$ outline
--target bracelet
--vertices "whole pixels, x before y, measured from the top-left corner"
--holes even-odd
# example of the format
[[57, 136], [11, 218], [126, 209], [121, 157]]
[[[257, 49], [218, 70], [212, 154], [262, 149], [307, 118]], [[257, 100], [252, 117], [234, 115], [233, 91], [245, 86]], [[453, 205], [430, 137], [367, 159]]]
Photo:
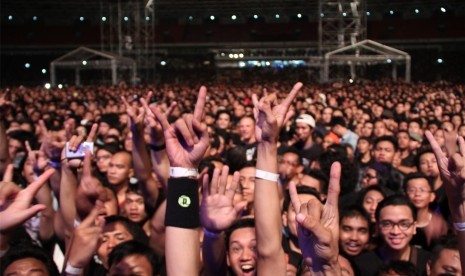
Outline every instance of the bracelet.
[[203, 231], [205, 236], [212, 238], [217, 238], [223, 233], [221, 232], [212, 232], [208, 230], [204, 227], [203, 226]]
[[198, 170], [193, 168], [172, 167], [171, 167], [170, 168], [170, 177], [194, 177], [198, 175]]
[[277, 174], [261, 170], [257, 169], [256, 170], [255, 177], [258, 178], [274, 182], [277, 182], [279, 178], [279, 174]]
[[68, 261], [66, 265], [65, 272], [69, 274], [76, 275], [80, 275], [83, 271], [83, 269], [81, 268], [77, 268], [72, 266], [69, 261]]
[[50, 160], [49, 159], [48, 164], [55, 169], [57, 169], [61, 168], [61, 161], [52, 161]]
[[465, 222], [456, 222], [458, 223], [453, 223], [453, 224], [455, 228], [458, 232], [464, 232], [465, 230]]
[[156, 151], [160, 151], [166, 149], [166, 144], [158, 145], [158, 146], [153, 144], [149, 144], [149, 145], [151, 149], [151, 150]]

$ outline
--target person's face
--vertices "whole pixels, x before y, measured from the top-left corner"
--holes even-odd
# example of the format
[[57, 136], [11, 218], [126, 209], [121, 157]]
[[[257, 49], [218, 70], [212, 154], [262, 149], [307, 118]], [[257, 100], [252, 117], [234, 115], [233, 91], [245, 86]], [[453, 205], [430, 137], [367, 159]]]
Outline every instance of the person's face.
[[347, 254], [351, 256], [355, 256], [360, 254], [365, 247], [369, 240], [369, 222], [359, 215], [355, 217], [347, 217], [343, 218], [340, 224], [340, 234], [339, 241], [341, 249]]
[[143, 196], [136, 193], [131, 192], [127, 192], [126, 194], [124, 207], [125, 213], [130, 220], [137, 223], [144, 221], [147, 217], [147, 213], [146, 213], [144, 200]]
[[324, 150], [327, 150], [329, 146], [330, 146], [335, 143], [334, 142], [333, 138], [329, 136], [325, 136], [323, 140], [322, 147], [323, 145]]
[[373, 132], [375, 137], [380, 137], [386, 135], [386, 125], [381, 121], [377, 121], [374, 126], [374, 128]]
[[404, 132], [401, 132], [397, 134], [397, 140], [399, 148], [399, 149], [403, 150], [408, 149], [410, 140], [410, 138], [408, 134]]
[[394, 158], [395, 150], [394, 146], [391, 142], [387, 141], [379, 141], [374, 150], [374, 158], [376, 162], [382, 162], [391, 164]]
[[248, 203], [252, 203], [253, 201], [254, 196], [255, 176], [255, 171], [256, 171], [255, 167], [246, 167], [240, 170], [240, 185], [242, 189], [242, 191], [243, 199], [247, 201]]
[[107, 176], [108, 182], [112, 185], [120, 185], [128, 182], [129, 178], [132, 174], [132, 168], [130, 168], [130, 158], [127, 154], [121, 153], [117, 153], [111, 158], [107, 172]]
[[441, 129], [439, 129], [434, 132], [434, 137], [440, 146], [443, 147], [445, 143], [444, 131]]
[[240, 135], [242, 140], [248, 140], [254, 137], [254, 131], [255, 124], [253, 120], [251, 118], [245, 117], [239, 122], [239, 129]]
[[459, 127], [458, 131], [458, 135], [464, 137], [465, 139], [465, 125], [463, 125]]
[[38, 276], [46, 276], [50, 275], [50, 274], [44, 263], [35, 258], [29, 257], [30, 258], [19, 259], [10, 264], [5, 270], [4, 273], [5, 276], [21, 276], [25, 275]]
[[134, 238], [130, 232], [120, 223], [112, 223], [104, 225], [103, 231], [99, 239], [97, 250], [97, 253], [100, 259], [103, 263], [105, 267], [108, 267], [108, 257], [114, 247], [123, 242], [130, 240]]
[[363, 139], [359, 139], [357, 143], [357, 149], [360, 154], [365, 154], [370, 151], [371, 147], [370, 143], [367, 140]]
[[232, 232], [230, 237], [228, 254], [227, 255], [227, 262], [229, 267], [234, 271], [234, 275], [241, 276], [251, 276], [256, 274], [257, 257], [256, 246], [256, 237], [255, 228], [247, 227], [245, 228], [240, 228]]
[[427, 176], [433, 178], [435, 178], [439, 176], [439, 170], [436, 158], [434, 154], [429, 152], [422, 154], [419, 159], [419, 165], [420, 171], [426, 175]]
[[330, 123], [332, 116], [333, 111], [332, 108], [325, 108], [322, 113], [322, 119], [325, 124], [326, 124]]
[[104, 122], [100, 122], [98, 129], [98, 135], [102, 135], [103, 136], [107, 135], [108, 132], [110, 128], [111, 127], [107, 124], [109, 123]]
[[136, 254], [134, 255], [130, 255], [125, 257], [118, 263], [112, 265], [109, 272], [109, 276], [130, 276], [134, 275], [143, 276], [152, 276], [153, 272], [152, 267], [149, 261], [146, 256]]
[[8, 146], [9, 156], [13, 158], [15, 157], [17, 153], [24, 150], [24, 148], [21, 142], [15, 139], [10, 139], [12, 138], [8, 139]]
[[[296, 217], [297, 213], [292, 204], [290, 204], [288, 208], [287, 212], [283, 212], [283, 225], [288, 227], [290, 234], [294, 236], [295, 237], [297, 237], [298, 233], [297, 232], [297, 226]], [[308, 194], [298, 194], [300, 201], [304, 204], [311, 200], [318, 200], [314, 195]]]
[[[416, 227], [415, 223], [411, 209], [407, 206], [403, 205], [389, 205], [380, 210], [379, 216], [379, 220], [377, 224], [379, 231], [381, 237], [387, 247], [392, 250], [399, 251], [404, 250], [409, 244], [414, 234], [416, 234]], [[390, 222], [392, 224], [396, 224], [392, 228], [382, 226]]]
[[423, 209], [428, 208], [429, 204], [434, 201], [435, 195], [432, 190], [427, 180], [423, 178], [416, 178], [408, 181], [407, 184], [406, 193], [408, 197], [412, 202], [415, 206], [415, 207], [419, 209]]
[[304, 142], [308, 140], [311, 135], [312, 131], [311, 127], [308, 124], [299, 122], [300, 123], [296, 123], [296, 126], [295, 131], [299, 140]]
[[371, 136], [373, 133], [373, 124], [370, 122], [366, 122], [362, 128], [362, 136], [371, 137]]
[[363, 208], [367, 211], [370, 216], [371, 220], [371, 222], [376, 222], [375, 213], [378, 203], [382, 201], [384, 197], [380, 192], [375, 190], [370, 190], [365, 196], [363, 200]]
[[239, 118], [245, 115], [245, 110], [244, 106], [240, 105], [236, 105], [234, 108], [234, 114], [236, 118]]
[[457, 275], [455, 276], [463, 275], [461, 267], [460, 256], [458, 250], [448, 249], [443, 249], [440, 253], [438, 258], [432, 267], [430, 267], [430, 276], [451, 275]]
[[416, 122], [410, 122], [408, 128], [408, 132], [419, 133], [421, 132], [420, 125]]
[[279, 163], [278, 172], [280, 175], [281, 179], [287, 180], [288, 181], [292, 179], [299, 171], [299, 157], [296, 153], [288, 152], [283, 155]]
[[225, 113], [221, 113], [216, 121], [216, 123], [217, 127], [221, 129], [225, 129], [229, 128], [230, 124], [230, 117], [229, 115]]
[[109, 152], [105, 150], [102, 149], [98, 151], [95, 158], [97, 167], [100, 172], [105, 173], [107, 172], [112, 156], [113, 155]]
[[404, 105], [401, 103], [400, 103], [396, 105], [396, 109], [395, 109], [397, 114], [401, 114], [404, 113], [405, 109], [404, 110]]
[[369, 168], [365, 173], [365, 174], [362, 179], [362, 184], [363, 188], [365, 188], [373, 185], [377, 185], [378, 183], [377, 175], [377, 171], [371, 168]]

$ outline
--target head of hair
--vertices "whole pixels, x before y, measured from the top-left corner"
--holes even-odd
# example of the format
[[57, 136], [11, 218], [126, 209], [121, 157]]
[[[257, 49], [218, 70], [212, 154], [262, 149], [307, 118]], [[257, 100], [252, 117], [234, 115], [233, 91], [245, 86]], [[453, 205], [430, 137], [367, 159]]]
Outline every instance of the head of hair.
[[391, 206], [404, 206], [408, 207], [411, 211], [413, 219], [415, 222], [417, 219], [417, 209], [409, 199], [402, 195], [393, 195], [385, 198], [379, 203], [376, 209], [375, 214], [376, 221], [379, 222], [379, 218], [381, 210], [386, 207]]
[[334, 126], [339, 125], [345, 128], [347, 127], [347, 124], [343, 117], [337, 116], [333, 116], [331, 119], [330, 126]]
[[230, 238], [233, 232], [236, 230], [244, 228], [255, 228], [255, 220], [252, 218], [247, 218], [243, 219], [240, 219], [238, 220], [231, 226], [225, 231], [225, 242], [227, 251], [229, 250], [229, 246]]
[[329, 181], [328, 177], [320, 170], [315, 169], [311, 169], [303, 173], [315, 179], [319, 182], [321, 194], [327, 194]]
[[423, 147], [417, 154], [414, 159], [414, 163], [417, 169], [420, 170], [420, 160], [421, 156], [427, 153], [430, 153], [435, 154], [430, 146], [427, 147]]
[[147, 218], [140, 223], [144, 223], [149, 219], [150, 219], [155, 212], [155, 201], [152, 205], [149, 201], [149, 198], [144, 195], [144, 193], [142, 185], [139, 181], [138, 183], [128, 185], [128, 190], [127, 188], [126, 193], [133, 193], [141, 196], [144, 200], [144, 205], [145, 211], [147, 215]]
[[359, 217], [366, 221], [369, 226], [371, 220], [369, 215], [363, 207], [356, 205], [351, 205], [346, 208], [342, 209], [340, 215], [340, 224], [344, 218], [354, 218]]
[[433, 190], [434, 192], [434, 184], [432, 180], [427, 177], [424, 173], [418, 172], [414, 172], [416, 173], [411, 173], [406, 175], [404, 179], [404, 185], [403, 183], [404, 191], [406, 191], [408, 187], [408, 182], [413, 179], [421, 179], [421, 178], [426, 180], [432, 192]]
[[282, 156], [287, 153], [295, 154], [298, 158], [297, 157], [298, 166], [301, 166], [302, 164], [302, 156], [299, 150], [296, 149], [292, 147], [290, 147], [286, 149], [282, 154]]
[[380, 267], [377, 275], [380, 276], [394, 275], [403, 276], [415, 276], [419, 275], [414, 264], [410, 262], [406, 261], [397, 260], [393, 260], [388, 263], [389, 264], [384, 264]]
[[144, 244], [148, 244], [148, 240], [149, 241], [147, 236], [143, 230], [140, 225], [132, 221], [125, 217], [112, 215], [114, 216], [109, 216], [105, 217], [105, 225], [107, 225], [113, 223], [118, 223], [122, 225], [132, 236], [134, 240], [140, 242]]
[[[298, 186], [297, 188], [296, 186], [297, 194], [306, 194], [315, 196], [320, 202], [321, 200], [321, 196], [319, 192], [314, 188], [306, 186]], [[290, 206], [291, 202], [291, 200], [289, 192], [286, 192], [285, 198], [283, 202], [283, 211], [285, 211], [287, 212]]]
[[98, 150], [96, 151], [104, 150], [111, 153], [112, 155], [120, 151], [120, 147], [118, 143], [105, 143], [104, 145], [100, 146]]
[[51, 276], [59, 276], [60, 274], [56, 265], [52, 258], [43, 249], [38, 246], [29, 244], [21, 244], [10, 248], [6, 254], [1, 260], [0, 271], [0, 275], [4, 275], [5, 270], [14, 262], [22, 259], [31, 258], [35, 259], [43, 263], [45, 267], [48, 271]]
[[392, 194], [393, 193], [386, 188], [382, 186], [378, 185], [372, 185], [362, 189], [359, 193], [359, 197], [357, 202], [361, 205], [362, 207], [365, 196], [371, 191], [376, 191], [378, 192], [385, 198]]
[[458, 251], [459, 250], [459, 246], [457, 238], [457, 236], [449, 234], [449, 235], [441, 237], [436, 243], [431, 252], [431, 259], [430, 257], [431, 262], [431, 266], [435, 266], [434, 265], [439, 258], [440, 255], [442, 251], [446, 249]]
[[395, 151], [397, 151], [398, 147], [397, 139], [393, 136], [387, 135], [379, 137], [374, 141], [374, 148], [376, 148], [377, 144], [384, 141], [389, 142], [393, 145]]
[[150, 264], [152, 268], [152, 276], [158, 275], [159, 266], [158, 263], [158, 259], [155, 253], [150, 247], [143, 243], [136, 241], [132, 240], [128, 241], [118, 244], [115, 248], [113, 248], [109, 256], [108, 262], [110, 269], [113, 265], [117, 265], [120, 262], [125, 258], [129, 256], [136, 255], [142, 256], [146, 258]]
[[235, 171], [239, 171], [247, 162], [246, 156], [246, 152], [245, 148], [238, 146], [237, 146], [228, 150], [226, 154], [226, 162], [230, 169], [230, 173], [234, 173]]

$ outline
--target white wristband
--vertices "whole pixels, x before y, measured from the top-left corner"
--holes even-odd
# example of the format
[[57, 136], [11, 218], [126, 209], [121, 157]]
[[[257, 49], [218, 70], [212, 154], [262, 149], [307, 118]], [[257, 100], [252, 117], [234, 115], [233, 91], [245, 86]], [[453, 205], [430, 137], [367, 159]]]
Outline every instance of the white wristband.
[[277, 182], [279, 178], [279, 174], [277, 174], [261, 170], [257, 169], [256, 170], [255, 177], [258, 178], [274, 182]]
[[453, 223], [453, 224], [455, 228], [458, 232], [462, 232], [465, 231], [465, 222], [459, 222], [457, 223]]
[[68, 261], [66, 265], [65, 271], [67, 274], [78, 275], [82, 275], [80, 274], [84, 271], [82, 270], [84, 269], [80, 268], [73, 267]]
[[170, 167], [170, 177], [190, 177], [194, 176], [194, 177], [198, 175], [198, 173], [197, 169], [191, 168], [174, 167]]

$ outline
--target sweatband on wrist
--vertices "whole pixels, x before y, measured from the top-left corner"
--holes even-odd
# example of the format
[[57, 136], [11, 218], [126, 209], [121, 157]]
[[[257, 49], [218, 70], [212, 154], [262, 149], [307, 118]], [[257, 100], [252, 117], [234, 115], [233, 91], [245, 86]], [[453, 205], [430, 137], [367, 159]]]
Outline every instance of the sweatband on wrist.
[[82, 268], [78, 268], [74, 267], [68, 262], [67, 262], [65, 270], [66, 273], [74, 275], [80, 275], [83, 271], [83, 269]]
[[462, 232], [465, 231], [465, 222], [456, 222], [458, 223], [453, 223], [453, 224], [455, 228], [458, 232]]
[[258, 178], [274, 182], [277, 182], [279, 178], [279, 174], [277, 174], [261, 170], [257, 169], [256, 168], [255, 177]]
[[48, 164], [52, 167], [56, 169], [62, 168], [61, 167], [61, 161], [56, 162], [58, 161], [56, 161], [48, 160]]
[[205, 236], [212, 238], [218, 238], [221, 234], [223, 232], [212, 232], [208, 230], [204, 227], [203, 226], [203, 231]]
[[181, 228], [192, 229], [199, 227], [200, 225], [199, 203], [198, 186], [197, 180], [185, 177], [180, 178], [169, 178], [168, 180], [167, 203], [165, 219], [165, 226], [169, 226]]
[[194, 177], [198, 175], [198, 170], [193, 168], [174, 167], [170, 167], [170, 177]]

